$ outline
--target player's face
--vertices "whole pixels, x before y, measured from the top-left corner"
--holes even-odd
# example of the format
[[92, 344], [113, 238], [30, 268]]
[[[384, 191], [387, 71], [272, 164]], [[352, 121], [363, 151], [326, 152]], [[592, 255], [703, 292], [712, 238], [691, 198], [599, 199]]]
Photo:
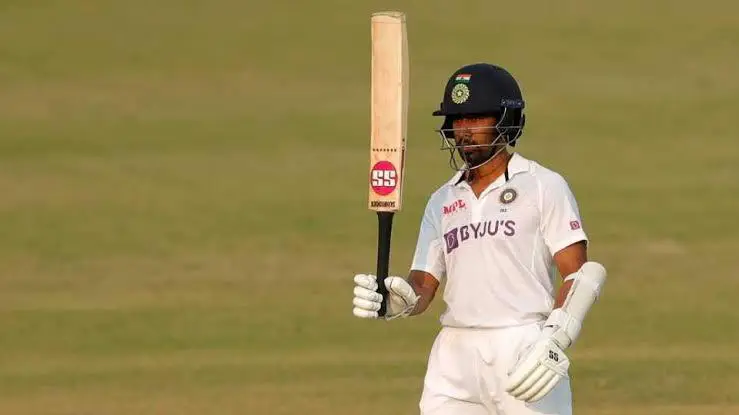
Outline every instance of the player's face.
[[473, 166], [483, 162], [490, 158], [497, 146], [491, 146], [497, 136], [497, 131], [494, 127], [497, 122], [495, 117], [488, 116], [486, 117], [473, 117], [456, 119], [451, 123], [454, 130], [454, 138], [457, 146], [460, 146], [460, 154], [464, 159], [467, 164]]

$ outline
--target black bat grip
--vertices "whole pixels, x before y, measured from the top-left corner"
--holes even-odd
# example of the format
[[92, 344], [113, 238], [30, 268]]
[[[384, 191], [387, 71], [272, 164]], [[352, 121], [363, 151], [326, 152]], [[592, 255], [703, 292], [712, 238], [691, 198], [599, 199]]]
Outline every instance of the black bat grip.
[[384, 296], [378, 313], [380, 317], [384, 317], [387, 310], [387, 289], [384, 282], [389, 273], [390, 248], [392, 225], [394, 212], [377, 212], [378, 218], [377, 272], [377, 277], [378, 287], [377, 292]]

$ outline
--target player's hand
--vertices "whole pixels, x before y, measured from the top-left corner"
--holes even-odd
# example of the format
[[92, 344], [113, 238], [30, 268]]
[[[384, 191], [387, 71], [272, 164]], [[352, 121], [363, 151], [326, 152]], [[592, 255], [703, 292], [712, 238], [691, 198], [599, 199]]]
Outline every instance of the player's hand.
[[[354, 278], [355, 285], [354, 290], [353, 309], [353, 313], [356, 317], [375, 319], [379, 317], [378, 313], [383, 299], [381, 294], [376, 292], [378, 285], [376, 275], [357, 274]], [[388, 291], [387, 311], [384, 318], [388, 320], [401, 317], [405, 317], [411, 313], [415, 307], [419, 297], [405, 279], [391, 276], [385, 279], [384, 283]]]
[[513, 369], [509, 373], [508, 384], [505, 390], [516, 398], [526, 402], [534, 402], [542, 398], [550, 392], [562, 378], [567, 378], [570, 363], [568, 358], [561, 347], [552, 339], [551, 334], [544, 332], [537, 341], [524, 352]]

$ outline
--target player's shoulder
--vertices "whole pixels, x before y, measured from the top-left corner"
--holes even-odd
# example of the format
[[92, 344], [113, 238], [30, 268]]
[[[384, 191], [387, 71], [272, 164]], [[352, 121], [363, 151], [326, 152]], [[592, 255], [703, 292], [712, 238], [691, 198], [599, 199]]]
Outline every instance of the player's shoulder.
[[549, 166], [541, 163], [537, 160], [527, 159], [529, 163], [529, 172], [536, 181], [545, 188], [558, 187], [569, 187], [568, 181], [560, 172]]
[[462, 172], [456, 172], [451, 178], [439, 185], [437, 187], [430, 195], [427, 202], [427, 207], [432, 208], [440, 207], [448, 203], [449, 198], [454, 196], [453, 193], [453, 187], [458, 184], [461, 178]]
[[439, 205], [445, 203], [445, 201], [449, 196], [451, 192], [454, 185], [454, 179], [445, 182], [438, 186], [431, 194], [429, 198], [429, 204]]

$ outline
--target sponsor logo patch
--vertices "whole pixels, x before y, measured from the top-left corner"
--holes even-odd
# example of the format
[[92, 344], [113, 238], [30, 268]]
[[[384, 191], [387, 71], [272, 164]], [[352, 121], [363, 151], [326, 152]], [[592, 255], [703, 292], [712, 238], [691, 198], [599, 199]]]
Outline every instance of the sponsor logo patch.
[[459, 199], [452, 203], [443, 207], [442, 211], [443, 215], [448, 215], [458, 211], [466, 208], [466, 205], [464, 201], [465, 200]]
[[516, 222], [512, 220], [491, 220], [489, 221], [472, 223], [454, 228], [444, 234], [447, 255], [469, 240], [475, 240], [488, 237], [513, 237], [516, 233]]

